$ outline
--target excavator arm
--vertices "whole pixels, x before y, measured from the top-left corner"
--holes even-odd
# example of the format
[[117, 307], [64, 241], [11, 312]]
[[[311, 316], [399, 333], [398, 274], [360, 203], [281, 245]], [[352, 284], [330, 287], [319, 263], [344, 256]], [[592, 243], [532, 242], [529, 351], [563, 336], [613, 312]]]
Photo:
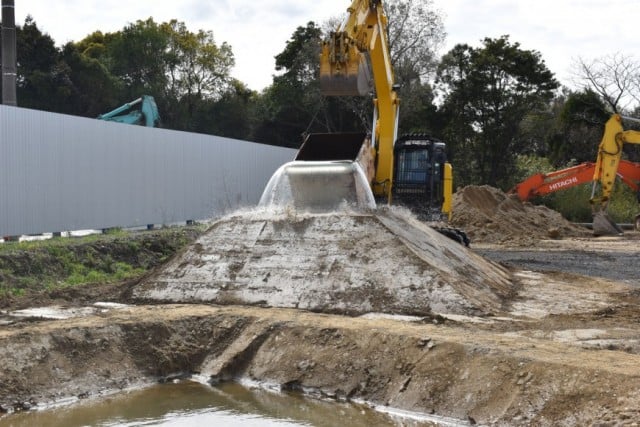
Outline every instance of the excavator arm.
[[[640, 131], [630, 130], [623, 130], [622, 123], [622, 116], [615, 114], [606, 123], [603, 137], [598, 149], [598, 155], [593, 176], [594, 189], [591, 200], [592, 203], [601, 210], [606, 209], [613, 186], [622, 162], [621, 158], [623, 145], [627, 143], [636, 144], [640, 144]], [[600, 186], [600, 195], [596, 196], [596, 191], [598, 183]]]
[[387, 197], [390, 201], [393, 175], [393, 146], [396, 138], [399, 107], [399, 99], [396, 92], [393, 68], [391, 62], [387, 37], [387, 19], [384, 14], [381, 0], [353, 0], [348, 10], [348, 16], [337, 31], [333, 32], [327, 40], [323, 42], [320, 61], [320, 83], [322, 92], [329, 96], [363, 96], [371, 92], [372, 87], [371, 80], [373, 76], [375, 91], [374, 107], [375, 111], [372, 140], [376, 156], [375, 176], [372, 182], [372, 188], [375, 195]]
[[112, 121], [122, 123], [151, 127], [160, 127], [160, 117], [155, 100], [152, 96], [144, 95], [139, 98], [123, 105], [107, 113], [102, 114], [98, 116], [98, 120]]
[[[606, 123], [602, 140], [598, 148], [598, 153], [593, 178], [592, 195], [590, 201], [592, 205], [594, 221], [593, 226], [594, 234], [601, 235], [621, 233], [621, 229], [609, 218], [606, 212], [616, 176], [620, 168], [623, 146], [628, 143], [635, 144], [640, 144], [640, 132], [633, 130], [624, 130], [622, 124], [623, 117], [615, 113]], [[632, 120], [638, 119], [626, 118]]]

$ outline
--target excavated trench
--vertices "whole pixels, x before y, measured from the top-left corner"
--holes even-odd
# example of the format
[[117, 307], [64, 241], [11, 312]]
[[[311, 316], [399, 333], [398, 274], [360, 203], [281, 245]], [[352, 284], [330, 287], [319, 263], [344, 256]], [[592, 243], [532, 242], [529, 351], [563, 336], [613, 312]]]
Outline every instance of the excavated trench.
[[475, 422], [486, 424], [586, 425], [590, 421], [637, 419], [640, 381], [637, 370], [638, 355], [622, 351], [594, 351], [523, 331], [501, 332], [439, 318], [418, 318], [411, 321], [374, 317], [350, 317], [312, 313], [293, 309], [269, 309], [254, 307], [187, 305], [173, 305], [118, 307], [96, 316], [33, 324], [12, 330], [4, 330], [0, 336], [3, 380], [0, 399], [3, 408], [25, 409], [35, 405], [72, 398], [82, 399], [109, 395], [114, 391], [195, 375], [214, 383], [242, 378], [279, 385], [282, 389], [332, 399], [365, 401], [386, 407], [455, 418], [463, 425]]

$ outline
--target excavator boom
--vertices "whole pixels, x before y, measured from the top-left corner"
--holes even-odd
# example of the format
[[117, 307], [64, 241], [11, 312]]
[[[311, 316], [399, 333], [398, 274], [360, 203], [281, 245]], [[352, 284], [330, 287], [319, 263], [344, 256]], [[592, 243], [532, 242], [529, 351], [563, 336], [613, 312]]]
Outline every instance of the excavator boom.
[[620, 168], [623, 147], [625, 143], [640, 144], [640, 132], [633, 130], [624, 130], [622, 124], [623, 117], [615, 113], [606, 123], [602, 140], [598, 148], [598, 154], [594, 171], [591, 201], [593, 212], [593, 230], [595, 235], [612, 235], [619, 234], [623, 232], [607, 214], [607, 208], [616, 177]]
[[[533, 175], [515, 186], [509, 193], [517, 195], [520, 200], [527, 201], [535, 197], [548, 195], [557, 191], [592, 182], [596, 168], [596, 163], [590, 162], [586, 162], [578, 165], [544, 174], [540, 173]], [[616, 176], [621, 179], [629, 188], [636, 192], [640, 189], [640, 163], [637, 163], [625, 160], [620, 160]]]

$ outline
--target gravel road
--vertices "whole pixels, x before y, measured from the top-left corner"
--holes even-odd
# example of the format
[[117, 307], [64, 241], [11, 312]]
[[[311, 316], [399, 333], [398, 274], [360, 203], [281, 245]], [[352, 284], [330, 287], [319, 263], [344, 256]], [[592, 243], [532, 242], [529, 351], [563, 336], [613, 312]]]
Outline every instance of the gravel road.
[[640, 243], [638, 233], [630, 233], [623, 237], [606, 240], [585, 240], [563, 241], [556, 243], [546, 241], [538, 246], [527, 248], [483, 247], [483, 244], [473, 250], [489, 259], [511, 267], [543, 272], [567, 272], [619, 281], [640, 287], [640, 270], [637, 265], [640, 252]]

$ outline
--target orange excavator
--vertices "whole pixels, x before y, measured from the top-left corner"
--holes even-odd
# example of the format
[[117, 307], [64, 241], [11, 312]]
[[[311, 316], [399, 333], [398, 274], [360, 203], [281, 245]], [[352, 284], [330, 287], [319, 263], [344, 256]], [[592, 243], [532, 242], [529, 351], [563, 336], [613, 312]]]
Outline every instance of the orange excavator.
[[[594, 174], [596, 170], [596, 164], [592, 162], [586, 162], [581, 164], [548, 173], [540, 173], [533, 175], [516, 185], [510, 192], [517, 195], [520, 200], [527, 201], [535, 197], [542, 196], [561, 190], [592, 182]], [[626, 160], [620, 160], [619, 167], [617, 173], [617, 177], [630, 188], [637, 193], [640, 189], [640, 163], [631, 162]]]
[[[612, 235], [622, 233], [620, 227], [611, 220], [606, 212], [616, 176], [638, 194], [638, 199], [640, 203], [640, 164], [621, 159], [622, 153], [622, 148], [625, 143], [640, 144], [640, 132], [633, 130], [623, 130], [622, 125], [622, 116], [615, 114], [606, 123], [603, 137], [598, 149], [598, 155], [595, 163], [588, 162], [575, 166], [545, 174], [540, 173], [530, 177], [515, 186], [509, 193], [517, 195], [521, 201], [525, 201], [537, 196], [543, 196], [554, 192], [590, 182], [592, 183], [592, 193], [590, 201], [593, 209], [593, 229], [595, 235]], [[640, 214], [635, 217], [634, 224], [635, 230], [640, 230]]]

